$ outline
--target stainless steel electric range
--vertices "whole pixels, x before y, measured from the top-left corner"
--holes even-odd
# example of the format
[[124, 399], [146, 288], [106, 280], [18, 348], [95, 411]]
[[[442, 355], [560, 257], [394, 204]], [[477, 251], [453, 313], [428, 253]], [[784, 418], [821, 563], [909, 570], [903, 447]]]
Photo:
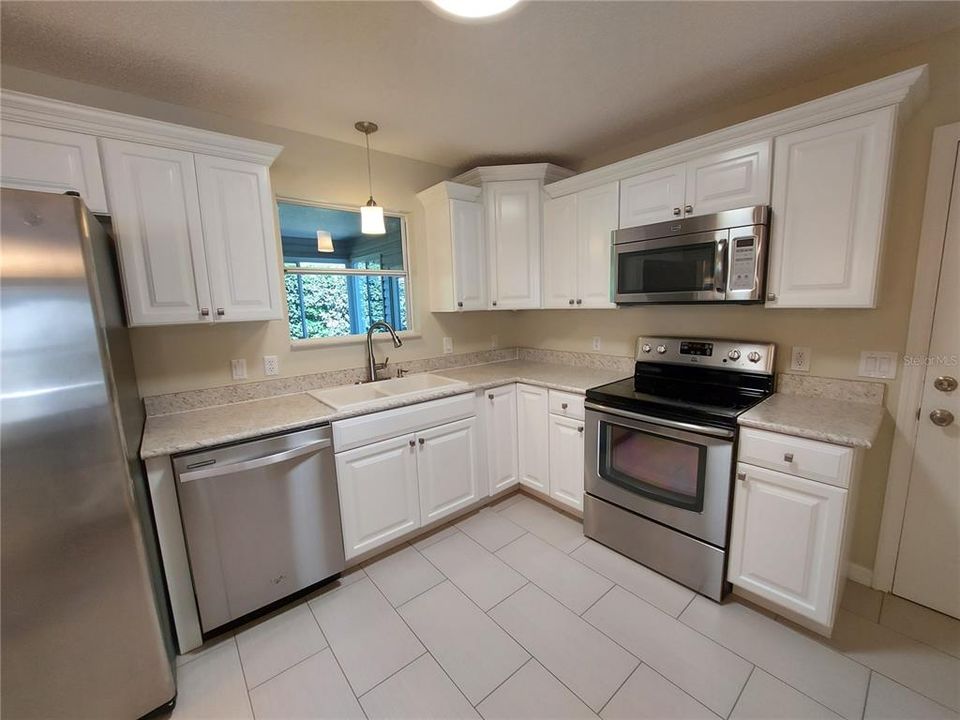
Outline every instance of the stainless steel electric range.
[[586, 391], [584, 529], [587, 536], [713, 599], [720, 600], [730, 588], [725, 578], [738, 416], [774, 392], [774, 345], [749, 342], [666, 337], [639, 337], [634, 376]]

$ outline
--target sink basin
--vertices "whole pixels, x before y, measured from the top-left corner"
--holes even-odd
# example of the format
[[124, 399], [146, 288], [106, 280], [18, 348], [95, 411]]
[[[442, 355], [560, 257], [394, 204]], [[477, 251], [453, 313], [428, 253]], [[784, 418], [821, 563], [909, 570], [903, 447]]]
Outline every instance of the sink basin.
[[356, 384], [318, 390], [308, 391], [311, 396], [336, 410], [344, 410], [379, 401], [387, 398], [404, 396], [439, 388], [466, 384], [464, 382], [429, 373], [425, 373], [411, 376], [380, 381], [374, 383]]

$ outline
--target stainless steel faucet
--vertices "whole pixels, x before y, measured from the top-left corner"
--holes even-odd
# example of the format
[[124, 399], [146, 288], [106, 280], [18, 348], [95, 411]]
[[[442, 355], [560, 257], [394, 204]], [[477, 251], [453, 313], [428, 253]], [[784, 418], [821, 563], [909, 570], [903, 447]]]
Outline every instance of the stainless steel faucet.
[[375, 382], [377, 379], [377, 374], [378, 370], [385, 369], [389, 361], [388, 356], [383, 363], [377, 363], [375, 359], [373, 344], [373, 333], [375, 329], [380, 328], [387, 330], [390, 334], [393, 341], [394, 347], [398, 348], [402, 346], [402, 341], [397, 335], [395, 330], [390, 324], [383, 321], [376, 321], [369, 326], [367, 333], [367, 341], [369, 376], [369, 382]]

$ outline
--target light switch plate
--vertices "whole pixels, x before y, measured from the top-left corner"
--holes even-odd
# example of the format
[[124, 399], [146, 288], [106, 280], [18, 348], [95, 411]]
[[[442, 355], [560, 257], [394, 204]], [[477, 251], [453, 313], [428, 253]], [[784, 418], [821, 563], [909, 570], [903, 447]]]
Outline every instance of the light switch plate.
[[452, 337], [443, 337], [443, 350], [444, 354], [449, 354], [453, 353], [453, 341]]
[[598, 336], [594, 336], [592, 340], [592, 349], [595, 351], [599, 351], [601, 348], [601, 338]]
[[791, 370], [801, 372], [810, 372], [811, 350], [809, 347], [793, 346], [791, 357]]
[[237, 380], [247, 379], [247, 374], [246, 359], [231, 359], [231, 371], [232, 379]]
[[278, 356], [272, 355], [263, 356], [264, 375], [269, 376], [275, 376], [279, 374], [279, 360]]
[[860, 355], [859, 376], [864, 377], [883, 379], [894, 379], [896, 376], [898, 356], [897, 352], [869, 351], [862, 351]]

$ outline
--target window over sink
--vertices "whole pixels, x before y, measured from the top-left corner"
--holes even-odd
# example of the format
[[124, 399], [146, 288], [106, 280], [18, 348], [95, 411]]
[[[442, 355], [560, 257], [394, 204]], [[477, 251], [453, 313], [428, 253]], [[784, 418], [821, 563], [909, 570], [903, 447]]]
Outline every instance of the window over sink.
[[398, 331], [411, 329], [405, 218], [396, 214], [385, 213], [386, 234], [382, 235], [362, 235], [359, 210], [291, 200], [279, 200], [278, 205], [290, 336], [293, 342], [365, 334], [370, 324], [379, 320], [387, 322]]

